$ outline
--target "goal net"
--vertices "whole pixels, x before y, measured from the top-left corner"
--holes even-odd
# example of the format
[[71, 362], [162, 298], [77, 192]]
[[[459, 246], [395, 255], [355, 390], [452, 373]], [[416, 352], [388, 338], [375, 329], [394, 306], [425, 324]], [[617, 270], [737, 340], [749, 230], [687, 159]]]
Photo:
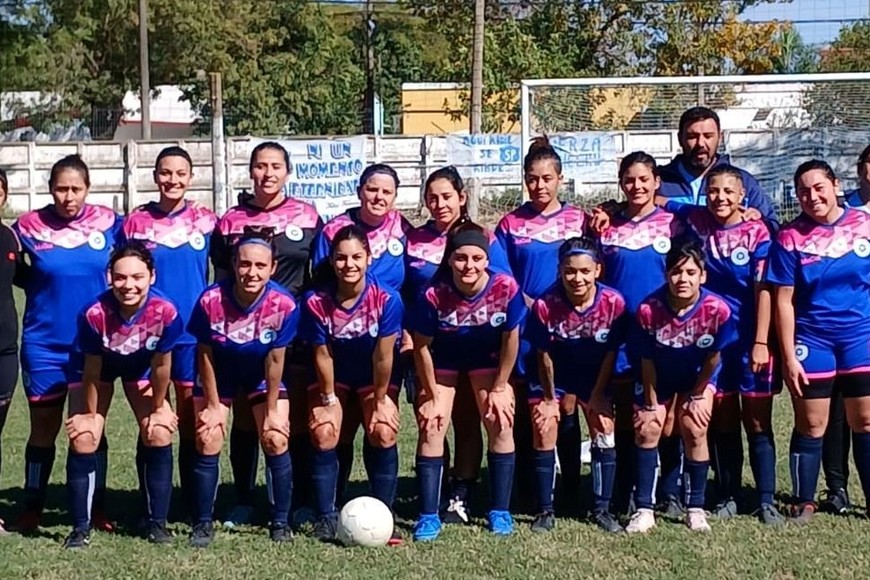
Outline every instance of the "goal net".
[[681, 152], [677, 134], [679, 116], [688, 108], [700, 105], [713, 109], [719, 115], [723, 132], [718, 153], [730, 155], [731, 163], [752, 172], [777, 205], [782, 218], [790, 218], [796, 211], [792, 180], [794, 171], [801, 162], [815, 157], [827, 160], [838, 174], [844, 191], [857, 186], [856, 162], [860, 153], [870, 142], [870, 73], [839, 73], [835, 74], [696, 77], [593, 78], [525, 80], [521, 82], [522, 140], [526, 148], [532, 137], [547, 133], [562, 157], [570, 197], [584, 207], [618, 194], [617, 167], [620, 159], [632, 151], [644, 150], [663, 164]]

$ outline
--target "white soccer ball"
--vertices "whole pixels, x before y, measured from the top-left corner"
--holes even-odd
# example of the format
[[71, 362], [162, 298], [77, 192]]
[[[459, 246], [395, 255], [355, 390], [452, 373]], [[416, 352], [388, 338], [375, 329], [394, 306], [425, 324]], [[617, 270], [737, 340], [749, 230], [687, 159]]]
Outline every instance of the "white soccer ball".
[[362, 496], [352, 500], [345, 505], [339, 514], [338, 539], [345, 546], [358, 546], [373, 547], [386, 545], [390, 539], [393, 532], [394, 522], [392, 513], [388, 506], [376, 498], [368, 496]]

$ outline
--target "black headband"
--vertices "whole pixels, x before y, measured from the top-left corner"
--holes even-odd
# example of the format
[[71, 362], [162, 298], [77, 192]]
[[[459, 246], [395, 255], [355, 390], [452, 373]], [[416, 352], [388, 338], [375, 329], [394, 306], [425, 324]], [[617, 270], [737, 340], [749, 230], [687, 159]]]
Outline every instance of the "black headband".
[[460, 247], [465, 246], [475, 246], [483, 250], [487, 257], [489, 256], [489, 240], [484, 232], [473, 230], [464, 230], [452, 237], [451, 244], [454, 251]]

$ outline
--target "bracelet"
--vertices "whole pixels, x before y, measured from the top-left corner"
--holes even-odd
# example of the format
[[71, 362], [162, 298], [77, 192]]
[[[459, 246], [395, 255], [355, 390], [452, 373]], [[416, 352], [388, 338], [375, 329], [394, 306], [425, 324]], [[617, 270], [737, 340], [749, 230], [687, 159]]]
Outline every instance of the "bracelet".
[[768, 343], [766, 342], [755, 341], [754, 344], [755, 345], [759, 345], [768, 346]]
[[321, 400], [323, 405], [328, 406], [333, 406], [339, 402], [338, 397], [333, 393], [328, 394], [321, 394]]

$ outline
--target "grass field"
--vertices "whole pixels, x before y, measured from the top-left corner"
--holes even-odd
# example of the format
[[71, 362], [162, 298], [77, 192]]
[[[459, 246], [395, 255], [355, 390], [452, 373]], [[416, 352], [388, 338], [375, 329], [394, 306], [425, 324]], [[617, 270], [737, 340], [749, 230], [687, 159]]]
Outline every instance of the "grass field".
[[[187, 547], [187, 525], [174, 523], [170, 526], [177, 536], [174, 546], [154, 547], [133, 533], [138, 503], [134, 462], [136, 426], [122, 396], [116, 396], [108, 421], [109, 453], [109, 512], [121, 524], [117, 534], [94, 533], [90, 548], [75, 553], [60, 548], [69, 524], [65, 509], [64, 475], [65, 445], [60, 442], [42, 534], [36, 537], [0, 536], [0, 578], [211, 578], [388, 578], [394, 580], [409, 578], [564, 578], [870, 578], [870, 523], [858, 513], [844, 517], [821, 515], [808, 527], [787, 526], [780, 530], [766, 530], [753, 518], [745, 515], [727, 523], [714, 522], [711, 534], [692, 534], [681, 524], [659, 521], [659, 527], [647, 536], [607, 536], [586, 522], [562, 518], [550, 535], [534, 535], [527, 529], [531, 518], [519, 516], [516, 534], [509, 538], [494, 538], [484, 529], [482, 518], [472, 527], [447, 527], [437, 543], [422, 545], [409, 542], [399, 548], [351, 549], [322, 545], [299, 533], [292, 545], [272, 545], [262, 528], [247, 528], [233, 533], [220, 531], [210, 550], [196, 551]], [[12, 521], [18, 512], [23, 480], [23, 456], [28, 427], [25, 399], [19, 388], [3, 436], [3, 468], [0, 480], [0, 516]], [[404, 406], [400, 448], [399, 524], [407, 538], [416, 509], [413, 474], [414, 429], [410, 410]], [[780, 397], [776, 407], [780, 490], [789, 490], [786, 456], [790, 410], [787, 398]], [[217, 512], [219, 517], [231, 499], [230, 473], [225, 450]], [[364, 493], [362, 463], [358, 457], [354, 479], [358, 482], [353, 491]], [[261, 462], [260, 512], [267, 512]], [[849, 492], [863, 504], [855, 475]], [[481, 516], [484, 498], [476, 500], [476, 515]], [[747, 467], [745, 482], [751, 482]]]

